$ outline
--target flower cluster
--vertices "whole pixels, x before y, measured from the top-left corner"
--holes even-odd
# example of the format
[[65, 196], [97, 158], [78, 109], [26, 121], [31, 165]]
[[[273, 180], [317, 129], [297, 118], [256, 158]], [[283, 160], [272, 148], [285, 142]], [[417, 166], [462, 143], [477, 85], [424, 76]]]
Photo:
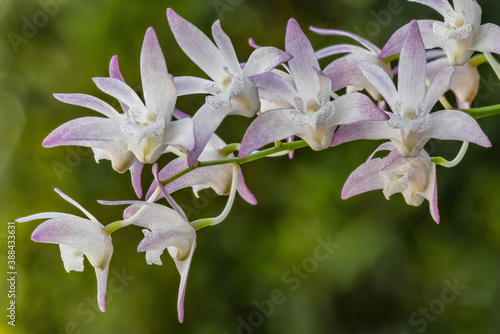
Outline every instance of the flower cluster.
[[[46, 147], [73, 145], [92, 148], [96, 161], [108, 159], [116, 172], [123, 173], [129, 170], [137, 199], [113, 202], [99, 201], [103, 205], [127, 205], [122, 218], [105, 226], [75, 201], [57, 189], [62, 197], [82, 211], [86, 218], [63, 213], [41, 213], [18, 219], [18, 223], [41, 218], [46, 220], [33, 231], [33, 241], [59, 244], [65, 270], [82, 271], [84, 254], [95, 269], [98, 283], [98, 305], [104, 312], [108, 270], [113, 252], [111, 233], [130, 225], [141, 226], [144, 237], [137, 247], [138, 252], [144, 252], [148, 264], [162, 265], [161, 255], [167, 250], [179, 271], [178, 318], [183, 323], [187, 279], [196, 244], [197, 230], [220, 223], [227, 217], [237, 193], [249, 204], [257, 204], [256, 198], [246, 186], [240, 165], [262, 158], [289, 154], [291, 159], [294, 151], [305, 146], [317, 151], [360, 139], [385, 140], [366, 161], [349, 176], [342, 191], [342, 199], [375, 189], [382, 189], [386, 198], [400, 192], [408, 205], [418, 206], [425, 200], [429, 201], [431, 217], [439, 224], [440, 219], [437, 202], [436, 165], [455, 166], [462, 158], [470, 142], [485, 147], [492, 146], [475, 119], [484, 115], [469, 109], [479, 87], [478, 65], [486, 60], [485, 56], [471, 57], [475, 51], [500, 53], [500, 28], [492, 24], [480, 24], [481, 9], [475, 0], [453, 0], [453, 7], [445, 0], [409, 0], [430, 6], [444, 16], [444, 21], [415, 20], [396, 31], [382, 50], [361, 36], [344, 31], [311, 27], [312, 32], [324, 35], [348, 37], [361, 45], [336, 44], [316, 51], [296, 20], [290, 19], [286, 27], [285, 50], [259, 46], [251, 40], [254, 50], [245, 62], [239, 60], [229, 37], [217, 20], [212, 27], [213, 41], [196, 27], [171, 9], [167, 9], [167, 18], [176, 41], [189, 58], [209, 77], [171, 76], [155, 32], [152, 27], [146, 31], [140, 57], [140, 65], [143, 99], [126, 83], [120, 71], [117, 55], [110, 60], [109, 77], [93, 78], [98, 89], [118, 100], [122, 110], [118, 111], [106, 102], [85, 94], [54, 94], [55, 98], [65, 103], [92, 109], [106, 117], [81, 117], [63, 124], [50, 133], [42, 144]], [[228, 196], [227, 204], [220, 216], [190, 221], [172, 196], [177, 190], [191, 186], [196, 197], [201, 189], [210, 188], [218, 194]], [[227, 145], [215, 132], [228, 114], [253, 118], [240, 143]], [[455, 162], [429, 156], [425, 149], [426, 142], [432, 139], [463, 141], [463, 146]], [[191, 117], [176, 108], [176, 97], [204, 93], [206, 101]], [[152, 165], [154, 180], [143, 199], [141, 176], [145, 165]], [[456, 95], [457, 108], [453, 108], [444, 96], [449, 90]], [[339, 56], [322, 70], [318, 61], [331, 56]], [[380, 157], [374, 155], [384, 151], [390, 152]], [[158, 163], [168, 161], [160, 171]], [[163, 197], [169, 206], [158, 203]], [[435, 107], [439, 100], [444, 108]]]

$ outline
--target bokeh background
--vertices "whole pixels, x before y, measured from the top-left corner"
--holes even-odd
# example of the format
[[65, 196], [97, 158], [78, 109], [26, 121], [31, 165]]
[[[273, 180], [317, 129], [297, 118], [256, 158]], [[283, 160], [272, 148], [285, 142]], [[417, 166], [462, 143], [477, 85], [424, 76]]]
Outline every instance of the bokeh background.
[[[164, 13], [170, 6], [209, 35], [211, 23], [220, 18], [242, 61], [252, 52], [246, 41], [252, 36], [260, 44], [284, 48], [285, 22], [294, 16], [305, 31], [309, 25], [349, 30], [361, 34], [381, 46], [396, 29], [413, 18], [440, 18], [431, 8], [401, 0], [319, 0], [301, 1], [227, 0], [151, 1], [0, 0], [0, 223], [1, 313], [0, 333], [400, 333], [500, 333], [500, 147], [500, 117], [479, 121], [494, 145], [488, 150], [473, 145], [460, 165], [452, 169], [438, 167], [439, 206], [443, 222], [437, 226], [430, 217], [427, 201], [417, 208], [407, 206], [399, 194], [387, 201], [380, 192], [367, 193], [343, 202], [339, 193], [348, 175], [378, 146], [378, 142], [357, 142], [320, 152], [301, 149], [292, 162], [285, 157], [255, 162], [243, 167], [248, 184], [260, 202], [255, 208], [238, 198], [232, 211], [224, 224], [198, 232], [198, 243], [188, 281], [185, 324], [178, 324], [176, 310], [179, 275], [167, 254], [163, 266], [149, 266], [136, 248], [142, 237], [141, 229], [132, 227], [115, 233], [110, 279], [115, 277], [113, 290], [108, 292], [107, 312], [95, 312], [96, 283], [93, 269], [87, 261], [84, 273], [65, 273], [57, 246], [32, 242], [29, 237], [39, 221], [17, 225], [16, 328], [7, 325], [6, 244], [7, 222], [36, 212], [55, 211], [81, 214], [52, 191], [56, 186], [78, 201], [105, 224], [120, 218], [123, 207], [101, 207], [96, 199], [120, 200], [134, 198], [128, 175], [116, 174], [106, 160], [97, 165], [89, 149], [59, 147], [43, 149], [41, 143], [50, 130], [71, 119], [96, 113], [54, 100], [52, 93], [88, 93], [102, 98], [117, 107], [117, 103], [94, 87], [91, 77], [107, 76], [108, 62], [113, 55], [119, 55], [122, 72], [130, 86], [140, 87], [139, 57], [143, 36], [149, 26], [156, 28], [171, 74], [204, 76], [176, 45]], [[205, 190], [197, 200], [187, 189], [175, 195], [190, 218], [217, 216], [227, 200]], [[474, 106], [484, 106], [499, 103], [500, 85], [488, 66], [483, 64], [480, 94]], [[228, 117], [218, 132], [226, 142], [239, 142], [250, 119]], [[461, 144], [432, 141], [427, 148], [431, 154], [453, 158]], [[338, 247], [314, 268], [309, 259], [320, 244], [319, 239], [336, 243]], [[483, 8], [483, 22], [500, 23], [498, 1], [479, 1]], [[306, 31], [316, 49], [350, 40], [338, 37], [318, 36]], [[24, 27], [38, 18], [48, 2], [59, 5], [36, 31]], [[203, 97], [179, 98], [178, 107], [192, 115], [203, 101]], [[257, 306], [274, 297], [281, 290], [280, 302], [263, 314]], [[311, 272], [301, 278], [290, 270], [305, 263]], [[15, 34], [24, 40], [14, 48], [8, 37]], [[444, 290], [454, 282], [461, 286], [454, 293]], [[145, 187], [151, 180], [147, 168], [143, 180]]]

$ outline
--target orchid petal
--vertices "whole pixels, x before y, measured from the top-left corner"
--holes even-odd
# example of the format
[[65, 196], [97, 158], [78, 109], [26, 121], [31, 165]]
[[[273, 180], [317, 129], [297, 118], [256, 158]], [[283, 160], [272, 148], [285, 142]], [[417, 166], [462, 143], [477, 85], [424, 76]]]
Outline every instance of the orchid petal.
[[379, 48], [375, 45], [369, 41], [358, 35], [346, 31], [333, 29], [324, 29], [313, 27], [311, 25], [310, 30], [318, 34], [323, 35], [330, 35], [343, 36], [348, 37], [356, 41], [371, 51], [375, 54], [377, 54], [380, 52], [380, 48]]
[[422, 102], [427, 113], [430, 112], [433, 107], [437, 102], [449, 89], [455, 68], [451, 66], [448, 66], [441, 69], [434, 77], [430, 83], [426, 91], [424, 98]]
[[293, 57], [288, 63], [296, 85], [297, 90], [302, 97], [306, 102], [312, 99], [316, 99], [316, 95], [319, 90], [319, 78], [313, 68], [319, 69], [320, 67], [313, 48], [310, 42], [300, 27], [296, 20], [292, 18], [288, 22], [285, 40], [285, 46], [286, 52], [293, 56]]
[[[270, 72], [266, 72], [249, 77], [253, 84], [259, 88], [271, 94], [279, 96], [290, 104], [296, 107], [300, 107], [296, 101], [302, 100], [297, 91], [286, 79], [279, 75], [275, 73]], [[311, 71], [315, 76], [319, 76], [314, 72], [311, 67]], [[319, 79], [318, 81], [318, 86], [319, 84]], [[319, 90], [319, 85], [318, 87], [318, 92]]]
[[105, 312], [105, 300], [107, 288], [107, 282], [108, 278], [109, 266], [107, 266], [102, 269], [98, 268], [95, 268], [95, 270], [98, 286], [97, 298], [99, 307], [102, 312]]
[[[389, 40], [383, 48], [379, 56], [379, 59], [384, 59], [390, 56], [400, 53], [402, 46], [407, 34], [410, 23], [399, 29], [391, 36]], [[433, 23], [438, 21], [430, 20], [417, 20], [421, 36], [426, 49], [431, 49], [441, 47], [442, 43], [441, 39], [434, 34], [433, 27]]]
[[450, 4], [448, 0], [408, 0], [409, 2], [413, 2], [422, 4], [432, 8], [442, 15], [444, 17], [446, 16], [448, 11], [454, 11], [453, 7]]
[[73, 127], [68, 130], [61, 127], [55, 130], [65, 131], [62, 139], [72, 141], [92, 140], [107, 141], [119, 141], [127, 137], [121, 130], [119, 119], [95, 118], [95, 120], [83, 122], [76, 127]]
[[429, 129], [421, 135], [425, 138], [432, 138], [446, 140], [468, 141], [483, 147], [491, 147], [491, 143], [480, 127], [476, 120], [475, 120], [470, 116], [463, 112], [454, 110], [443, 110], [432, 113], [432, 123]]
[[87, 216], [90, 220], [98, 223], [97, 219], [89, 212], [85, 209], [77, 202], [73, 199], [57, 188], [55, 188], [54, 191], [66, 201], [74, 206]]
[[339, 127], [332, 140], [331, 146], [337, 146], [341, 144], [357, 140], [364, 139], [377, 140], [384, 139], [401, 138], [401, 132], [388, 126], [387, 122], [381, 121], [367, 121], [351, 124], [343, 125]]
[[480, 26], [478, 31], [475, 35], [473, 45], [471, 45], [471, 48], [477, 51], [482, 52], [490, 52], [500, 54], [500, 42], [499, 44], [500, 36], [500, 27], [494, 24], [488, 23]]
[[257, 205], [257, 200], [253, 194], [249, 189], [246, 184], [240, 166], [240, 170], [238, 176], [237, 190], [240, 196], [248, 203], [252, 205]]
[[334, 100], [335, 108], [335, 113], [330, 122], [338, 125], [347, 124], [363, 121], [381, 121], [389, 119], [388, 115], [381, 110], [374, 104], [370, 98], [363, 94], [359, 93], [352, 93], [350, 94], [344, 95]]
[[219, 82], [227, 75], [224, 71], [224, 67], [227, 66], [226, 61], [220, 51], [210, 39], [200, 30], [192, 24], [180, 16], [169, 7], [167, 10], [167, 16], [169, 24], [176, 40], [180, 47], [193, 62], [198, 66], [213, 80]]
[[247, 156], [255, 150], [267, 144], [287, 138], [300, 132], [301, 130], [294, 125], [288, 118], [291, 111], [290, 109], [279, 109], [265, 112], [256, 118], [249, 126], [242, 140], [239, 152], [239, 157], [243, 158]]
[[149, 111], [155, 113], [169, 121], [175, 105], [177, 95], [175, 87], [173, 83], [172, 77], [168, 72], [164, 56], [154, 29], [150, 27], [146, 32], [144, 39], [140, 57], [141, 77], [143, 91], [146, 107]]
[[[51, 132], [44, 140], [42, 144], [45, 147], [53, 147], [58, 146], [69, 145], [72, 141], [65, 138], [66, 133], [70, 131], [75, 128], [89, 124], [94, 124], [106, 119], [98, 117], [83, 117], [81, 118], [73, 119], [61, 125]], [[71, 145], [79, 145], [77, 143]]]
[[102, 91], [122, 102], [126, 104], [130, 108], [136, 108], [146, 113], [147, 111], [143, 103], [134, 90], [125, 83], [117, 79], [111, 78], [92, 78], [98, 88]]
[[129, 169], [131, 174], [132, 185], [134, 189], [135, 193], [138, 198], [142, 198], [142, 192], [141, 177], [144, 164], [140, 162], [140, 161], [136, 159]]
[[215, 83], [209, 80], [201, 78], [188, 76], [183, 76], [174, 78], [174, 83], [177, 90], [177, 95], [180, 96], [196, 94], [209, 94], [213, 91], [213, 87]]
[[373, 190], [380, 189], [384, 189], [384, 184], [381, 178], [380, 179], [379, 171], [382, 165], [383, 160], [380, 158], [376, 158], [365, 163], [360, 166], [352, 172], [343, 186], [341, 198], [343, 199], [347, 199], [356, 195]]
[[389, 75], [380, 67], [370, 62], [364, 61], [358, 61], [357, 63], [360, 69], [366, 78], [380, 93], [385, 99], [392, 111], [397, 112], [399, 109], [398, 105], [399, 103], [399, 95], [393, 82]]
[[243, 70], [243, 76], [246, 77], [265, 72], [267, 72], [279, 65], [290, 60], [292, 57], [291, 55], [283, 51], [273, 47], [262, 47], [252, 52]]
[[79, 106], [91, 109], [96, 111], [106, 116], [111, 118], [121, 116], [115, 109], [105, 102], [95, 97], [89, 95], [83, 94], [54, 94], [55, 98], [60, 101], [69, 104]]
[[193, 120], [188, 118], [170, 122], [165, 137], [165, 143], [172, 145], [179, 145], [189, 150], [194, 148], [195, 143], [194, 139], [193, 126]]
[[193, 255], [194, 251], [196, 247], [196, 240], [192, 241], [190, 252], [187, 257], [187, 258], [181, 261], [174, 259], [177, 269], [181, 277], [179, 287], [177, 307], [178, 313], [178, 319], [181, 324], [184, 320], [184, 302], [188, 276]]
[[[110, 63], [109, 68], [110, 77], [116, 79], [117, 79], [125, 83], [125, 81], [121, 73], [119, 66], [118, 56], [114, 55], [111, 59]], [[123, 110], [127, 115], [129, 107], [128, 106], [120, 101], [120, 104]]]
[[212, 34], [215, 42], [220, 52], [224, 58], [229, 68], [232, 73], [237, 73], [241, 72], [241, 68], [233, 46], [231, 40], [226, 33], [222, 30], [220, 20], [216, 20], [212, 26]]
[[370, 54], [367, 50], [361, 47], [353, 45], [347, 44], [338, 44], [340, 45], [335, 45], [327, 47], [324, 48], [317, 51], [316, 52], [316, 57], [319, 59], [325, 58], [329, 56], [334, 55], [346, 53], [365, 53]]
[[407, 35], [403, 44], [399, 61], [398, 80], [398, 93], [399, 93], [403, 108], [410, 106], [415, 107], [421, 102], [424, 97], [426, 89], [425, 80], [426, 57], [423, 42], [418, 27], [417, 21], [413, 20], [409, 26]]

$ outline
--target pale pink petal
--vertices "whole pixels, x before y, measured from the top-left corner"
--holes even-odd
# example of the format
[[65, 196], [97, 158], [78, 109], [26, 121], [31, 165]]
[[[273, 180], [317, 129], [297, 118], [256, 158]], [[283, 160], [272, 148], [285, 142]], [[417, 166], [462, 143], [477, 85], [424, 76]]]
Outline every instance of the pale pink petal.
[[390, 76], [380, 67], [370, 62], [364, 61], [358, 61], [357, 63], [360, 69], [366, 78], [379, 92], [383, 96], [390, 107], [394, 111], [398, 110], [399, 96], [398, 92]]
[[431, 110], [438, 101], [449, 89], [451, 83], [451, 79], [456, 67], [448, 66], [443, 68], [435, 75], [426, 91], [425, 96], [422, 102], [427, 112], [430, 112]]
[[83, 107], [91, 109], [97, 111], [105, 116], [110, 117], [116, 117], [120, 115], [115, 109], [105, 102], [95, 97], [89, 95], [83, 94], [54, 94], [54, 97], [60, 101], [69, 104]]
[[348, 178], [343, 187], [342, 192], [341, 199], [347, 199], [356, 195], [373, 190], [380, 189], [384, 189], [384, 184], [382, 179], [379, 174], [379, 171], [382, 165], [383, 160], [380, 158], [376, 158], [365, 163], [360, 166], [355, 170], [351, 174]]
[[367, 50], [358, 46], [347, 44], [340, 44], [336, 45], [333, 45], [316, 51], [316, 55], [318, 59], [321, 59], [329, 56], [334, 55], [345, 53], [366, 53], [370, 54]]
[[174, 78], [174, 83], [177, 90], [177, 95], [180, 96], [196, 94], [210, 94], [215, 83], [209, 80], [201, 78], [188, 76], [183, 76]]
[[[297, 91], [286, 79], [279, 75], [271, 72], [267, 72], [248, 77], [254, 85], [270, 94], [279, 96], [290, 104], [298, 108], [297, 101], [301, 99]], [[319, 76], [311, 67], [311, 72], [317, 77]], [[318, 89], [315, 93], [319, 92], [319, 77], [318, 80]]]
[[169, 7], [167, 10], [167, 16], [169, 24], [176, 40], [180, 47], [193, 62], [198, 66], [213, 80], [219, 82], [227, 75], [223, 68], [227, 66], [226, 61], [219, 50], [211, 40], [200, 30], [192, 24], [180, 16]]
[[257, 205], [257, 200], [251, 191], [250, 191], [245, 182], [242, 171], [240, 166], [240, 170], [238, 175], [238, 179], [237, 190], [240, 196], [248, 203], [252, 205]]
[[167, 122], [171, 119], [177, 96], [175, 87], [173, 83], [172, 77], [168, 72], [164, 56], [154, 29], [150, 27], [147, 31], [144, 38], [140, 59], [141, 75], [142, 87], [146, 106], [149, 111], [164, 117]]
[[500, 27], [494, 24], [488, 23], [480, 26], [478, 31], [474, 38], [471, 48], [477, 51], [482, 52], [489, 52], [493, 53], [500, 54]]
[[132, 186], [133, 186], [135, 193], [138, 198], [142, 198], [142, 184], [141, 180], [142, 172], [144, 166], [145, 165], [138, 160], [136, 158], [134, 162], [129, 168], [131, 175]]
[[252, 52], [243, 70], [243, 75], [246, 77], [261, 73], [270, 71], [277, 66], [290, 60], [292, 56], [285, 52], [276, 48], [272, 47], [262, 47]]
[[125, 83], [117, 79], [111, 78], [92, 78], [98, 88], [102, 91], [112, 96], [125, 104], [130, 108], [136, 108], [142, 110], [145, 115], [147, 111], [143, 103], [135, 91]]
[[450, 4], [448, 0], [409, 0], [407, 1], [419, 3], [430, 7], [432, 8], [442, 15], [443, 17], [447, 15], [447, 12], [452, 11], [454, 11], [453, 7]]
[[380, 48], [379, 48], [375, 45], [369, 41], [358, 35], [346, 31], [333, 29], [324, 29], [313, 27], [311, 25], [310, 30], [318, 34], [323, 35], [328, 35], [343, 36], [348, 37], [356, 41], [371, 51], [375, 54], [377, 54], [380, 52]]
[[239, 73], [241, 70], [241, 68], [233, 46], [231, 40], [226, 33], [222, 30], [220, 20], [216, 20], [212, 26], [212, 34], [215, 42], [220, 52], [224, 58], [229, 68], [232, 73]]
[[296, 20], [292, 18], [288, 22], [285, 40], [285, 46], [286, 52], [290, 54], [293, 58], [288, 62], [297, 90], [305, 102], [317, 98], [317, 94], [320, 90], [319, 83], [319, 79], [317, 73], [312, 69], [314, 68], [319, 69], [320, 67], [313, 48], [310, 42], [301, 29]]
[[[125, 83], [125, 81], [121, 73], [119, 66], [118, 56], [114, 55], [111, 59], [110, 63], [109, 68], [110, 77], [116, 79], [117, 79]], [[123, 110], [127, 115], [129, 107], [128, 106], [120, 101], [120, 104]]]
[[385, 139], [400, 138], [401, 134], [400, 130], [393, 129], [384, 121], [368, 121], [351, 124], [343, 125], [339, 127], [332, 140], [331, 146], [337, 146], [341, 144], [357, 140], [364, 139], [376, 140]]
[[193, 123], [192, 119], [187, 118], [170, 122], [166, 131], [165, 139], [165, 143], [169, 145], [179, 145], [189, 150], [190, 149], [194, 148], [195, 140], [194, 142]]
[[105, 300], [107, 288], [107, 281], [108, 277], [109, 265], [102, 269], [98, 268], [95, 268], [95, 270], [97, 281], [98, 286], [97, 289], [97, 298], [99, 307], [102, 312], [105, 312]]

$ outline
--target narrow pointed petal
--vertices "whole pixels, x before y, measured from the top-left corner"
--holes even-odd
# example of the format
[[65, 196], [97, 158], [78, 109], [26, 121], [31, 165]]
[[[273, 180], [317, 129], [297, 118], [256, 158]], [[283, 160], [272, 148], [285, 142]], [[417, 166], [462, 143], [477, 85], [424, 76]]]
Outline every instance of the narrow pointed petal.
[[280, 110], [272, 110], [264, 113], [257, 117], [249, 126], [242, 140], [239, 152], [239, 157], [244, 158], [257, 149], [263, 146], [289, 137], [295, 135], [301, 131], [301, 129], [295, 126], [289, 119], [290, 110], [286, 109]]
[[55, 98], [60, 101], [69, 104], [79, 106], [91, 109], [96, 111], [108, 117], [116, 117], [120, 115], [115, 109], [105, 102], [95, 97], [89, 95], [83, 94], [54, 94]]
[[196, 77], [186, 76], [183, 76], [174, 78], [174, 83], [177, 90], [177, 95], [180, 96], [190, 95], [197, 94], [209, 94], [213, 91], [211, 88], [215, 85], [212, 81], [205, 79]]
[[432, 113], [432, 123], [429, 129], [423, 133], [423, 137], [447, 140], [467, 141], [483, 147], [491, 147], [491, 143], [480, 127], [476, 120], [463, 112], [454, 110], [443, 110]]
[[243, 70], [243, 75], [246, 77], [265, 72], [267, 72], [280, 65], [290, 60], [292, 57], [291, 55], [283, 51], [273, 47], [262, 47], [252, 52]]
[[179, 215], [182, 219], [187, 221], [187, 218], [185, 214], [179, 205], [175, 201], [172, 197], [169, 192], [167, 192], [164, 186], [160, 185], [160, 182], [158, 178], [158, 165], [156, 162], [153, 166], [152, 170], [154, 178], [154, 179], [159, 186], [162, 194], [166, 199], [169, 204]]
[[449, 11], [454, 11], [453, 7], [450, 4], [448, 0], [408, 0], [409, 2], [413, 2], [422, 4], [428, 6], [432, 8], [442, 15], [444, 17], [447, 13]]
[[55, 192], [65, 200], [69, 203], [71, 204], [81, 211], [84, 215], [88, 217], [91, 221], [98, 222], [96, 218], [89, 212], [84, 208], [76, 201], [57, 188], [54, 188]]
[[[186, 223], [179, 215], [176, 211], [166, 206], [154, 203], [150, 203], [141, 201], [119, 201], [115, 202], [105, 201], [100, 201], [101, 204], [108, 205], [113, 205], [132, 204], [124, 210], [124, 219], [130, 218], [132, 216], [141, 208], [145, 205], [148, 205], [148, 209], [143, 212], [142, 215], [132, 224], [153, 230], [155, 228], [169, 228], [174, 225], [179, 226], [185, 225]], [[147, 250], [154, 248], [154, 245], [156, 241], [161, 241], [161, 237], [159, 237], [154, 241], [144, 241], [143, 247], [149, 248]], [[148, 239], [151, 238], [156, 237], [155, 235], [151, 235]]]
[[340, 126], [333, 138], [331, 146], [337, 146], [341, 144], [357, 140], [364, 139], [376, 140], [385, 139], [400, 138], [402, 133], [398, 130], [390, 128], [386, 121], [368, 121], [366, 122], [362, 122]]
[[[51, 132], [44, 140], [42, 144], [45, 147], [52, 147], [66, 145], [71, 145], [71, 140], [66, 139], [65, 136], [68, 132], [75, 128], [89, 124], [95, 124], [100, 122], [104, 118], [96, 117], [83, 117], [81, 118], [73, 119], [61, 125]], [[77, 143], [72, 145], [78, 145]]]
[[494, 24], [487, 23], [480, 26], [476, 36], [474, 38], [473, 45], [471, 45], [471, 48], [477, 51], [482, 52], [488, 52], [493, 53], [500, 54], [500, 27]]
[[334, 55], [346, 53], [368, 53], [367, 50], [361, 47], [353, 45], [347, 44], [341, 44], [337, 45], [333, 45], [316, 51], [316, 55], [318, 59], [322, 59], [329, 56]]
[[431, 172], [430, 170], [429, 177], [428, 186], [425, 192], [422, 192], [421, 195], [429, 201], [429, 206], [431, 215], [435, 222], [439, 224], [440, 220], [438, 205], [437, 187], [436, 174], [436, 165], [432, 162]]
[[135, 193], [138, 198], [142, 198], [142, 184], [141, 180], [142, 172], [144, 165], [143, 163], [136, 159], [132, 165], [129, 169], [131, 174], [131, 179], [133, 188]]
[[343, 187], [342, 192], [341, 198], [346, 199], [368, 191], [379, 189], [383, 189], [384, 185], [383, 181], [379, 174], [379, 171], [382, 165], [383, 160], [379, 158], [367, 161], [351, 173]]
[[146, 107], [150, 112], [154, 112], [163, 117], [168, 121], [171, 117], [175, 104], [177, 95], [175, 87], [173, 83], [172, 77], [168, 72], [164, 56], [154, 29], [150, 27], [147, 31], [144, 38], [140, 59], [141, 77], [143, 91]]
[[368, 82], [365, 76], [361, 71], [356, 61], [356, 58], [351, 56], [345, 56], [335, 60], [326, 67], [323, 72], [331, 79], [333, 92], [348, 86], [352, 86], [363, 87], [365, 83], [368, 84]]
[[358, 61], [357, 63], [360, 69], [368, 81], [375, 87], [384, 98], [390, 107], [393, 111], [398, 110], [399, 96], [398, 92], [392, 80], [386, 72], [380, 67], [370, 62], [364, 61]]
[[178, 313], [178, 319], [181, 324], [184, 320], [184, 304], [187, 282], [188, 276], [193, 255], [194, 251], [196, 247], [196, 240], [193, 241], [190, 252], [186, 259], [182, 261], [174, 259], [176, 266], [181, 278], [179, 287], [177, 307]]
[[97, 298], [99, 307], [102, 312], [105, 312], [105, 300], [107, 288], [107, 282], [108, 278], [109, 266], [106, 266], [106, 267], [102, 269], [96, 268], [95, 269], [98, 287], [97, 288]]
[[238, 178], [237, 190], [240, 196], [248, 203], [252, 205], [257, 205], [257, 199], [249, 189], [246, 184], [240, 167]]
[[[408, 30], [410, 24], [407, 24], [396, 31], [390, 38], [386, 44], [383, 48], [379, 56], [379, 59], [384, 59], [390, 56], [400, 53], [402, 48], [403, 43], [407, 34]], [[433, 23], [438, 21], [430, 20], [417, 20], [422, 39], [426, 49], [431, 49], [441, 47], [442, 43], [441, 39], [434, 34], [433, 29]]]
[[[114, 55], [111, 59], [110, 63], [109, 68], [110, 77], [121, 81], [125, 83], [126, 83], [121, 73], [119, 66], [118, 56]], [[120, 104], [123, 110], [127, 115], [129, 107], [128, 106], [120, 101]]]
[[240, 65], [230, 38], [228, 36], [222, 29], [221, 25], [220, 20], [216, 20], [212, 26], [212, 34], [215, 42], [220, 52], [224, 58], [230, 69], [232, 73], [238, 73], [242, 70]]
[[[270, 94], [279, 96], [290, 104], [295, 106], [297, 99], [301, 99], [297, 91], [286, 79], [279, 75], [275, 73], [269, 72], [253, 75], [249, 78], [254, 85]], [[317, 78], [318, 76], [311, 67], [311, 73], [312, 71]], [[318, 79], [318, 86], [319, 84], [319, 77]], [[319, 85], [318, 90], [319, 92]]]
[[380, 52], [380, 48], [375, 45], [369, 41], [358, 35], [346, 31], [333, 29], [324, 29], [313, 27], [311, 25], [310, 30], [318, 34], [323, 35], [328, 35], [343, 36], [348, 37], [354, 40], [362, 45], [375, 54], [377, 54]]
[[96, 118], [91, 122], [86, 122], [76, 127], [73, 127], [65, 132], [62, 139], [72, 141], [90, 140], [111, 141], [121, 141], [126, 135], [122, 132], [119, 119], [115, 118], [114, 119]]
[[124, 103], [130, 108], [135, 108], [143, 110], [146, 108], [143, 103], [139, 97], [132, 88], [123, 82], [117, 79], [111, 78], [92, 78], [98, 88], [102, 91], [106, 93], [120, 101]]
[[408, 32], [402, 47], [401, 55], [399, 60], [398, 81], [398, 91], [404, 108], [407, 106], [417, 106], [422, 100], [425, 94], [426, 85], [425, 84], [425, 73], [427, 58], [426, 60], [425, 49], [418, 27], [417, 21], [413, 20], [409, 26]]
[[44, 212], [46, 213], [41, 213], [30, 215], [25, 217], [19, 218], [15, 220], [16, 222], [23, 223], [29, 221], [41, 219], [49, 219], [68, 216], [69, 217], [76, 217], [78, 216], [70, 215], [65, 213], [51, 212]]
[[381, 121], [388, 120], [389, 116], [375, 105], [370, 98], [363, 94], [354, 92], [354, 93], [344, 95], [334, 100], [335, 108], [335, 113], [331, 121], [333, 123], [337, 125], [348, 124], [363, 121]]
[[316, 99], [316, 95], [319, 90], [319, 77], [313, 69], [319, 69], [320, 67], [313, 48], [310, 42], [300, 27], [296, 20], [292, 18], [288, 22], [285, 40], [285, 46], [286, 52], [293, 56], [293, 57], [288, 63], [298, 91], [301, 96], [307, 101], [310, 99]]
[[220, 110], [214, 110], [205, 103], [195, 114], [193, 117], [195, 144], [195, 148], [188, 153], [188, 162], [189, 166], [193, 166], [196, 161], [204, 149], [211, 137], [227, 115], [232, 111], [228, 108]]
[[166, 132], [165, 142], [170, 145], [179, 145], [189, 150], [190, 149], [194, 148], [195, 143], [194, 138], [193, 127], [193, 123], [192, 119], [187, 118], [170, 122], [170, 123]]
[[426, 91], [423, 101], [423, 103], [427, 112], [430, 112], [439, 99], [449, 90], [451, 83], [451, 79], [454, 72], [455, 68], [451, 66], [447, 66], [439, 71], [432, 80], [429, 86]]
[[213, 80], [219, 82], [227, 75], [224, 71], [224, 66], [227, 66], [226, 61], [219, 50], [209, 38], [200, 30], [192, 24], [180, 16], [169, 7], [167, 10], [167, 16], [169, 24], [176, 40], [180, 47], [193, 62], [198, 66]]

